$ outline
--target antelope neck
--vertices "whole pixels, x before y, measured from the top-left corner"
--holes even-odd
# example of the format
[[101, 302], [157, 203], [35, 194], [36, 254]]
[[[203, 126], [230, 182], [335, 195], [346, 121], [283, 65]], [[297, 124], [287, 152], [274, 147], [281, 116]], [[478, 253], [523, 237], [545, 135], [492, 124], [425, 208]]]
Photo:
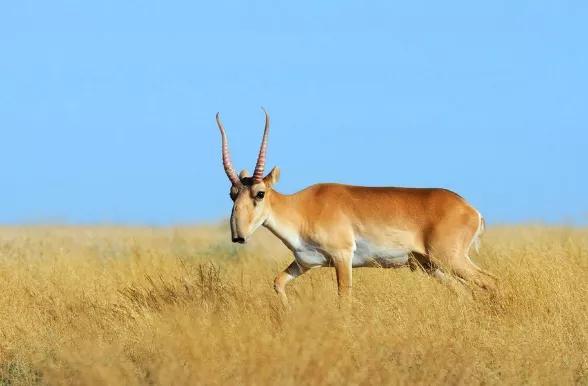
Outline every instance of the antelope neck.
[[302, 222], [302, 217], [299, 210], [298, 201], [294, 195], [285, 195], [273, 190], [271, 195], [269, 195], [270, 203], [270, 209], [269, 214], [263, 225], [279, 238], [291, 249], [295, 248], [299, 241], [299, 232]]

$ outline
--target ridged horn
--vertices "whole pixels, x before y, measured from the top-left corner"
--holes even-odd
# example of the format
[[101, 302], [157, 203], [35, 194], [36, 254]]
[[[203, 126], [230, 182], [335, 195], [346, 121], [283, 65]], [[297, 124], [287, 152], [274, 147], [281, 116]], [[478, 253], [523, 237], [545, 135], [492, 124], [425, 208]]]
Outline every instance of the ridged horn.
[[233, 168], [228, 147], [228, 142], [226, 133], [222, 122], [220, 118], [220, 113], [216, 113], [216, 121], [218, 126], [220, 130], [222, 143], [222, 156], [223, 166], [226, 174], [233, 186], [242, 186], [241, 182], [234, 168]]
[[263, 176], [265, 165], [266, 155], [267, 149], [270, 120], [269, 115], [266, 110], [262, 106], [262, 109], [265, 114], [265, 127], [263, 136], [256, 165], [254, 171], [252, 178], [254, 183], [258, 183], [263, 180]]

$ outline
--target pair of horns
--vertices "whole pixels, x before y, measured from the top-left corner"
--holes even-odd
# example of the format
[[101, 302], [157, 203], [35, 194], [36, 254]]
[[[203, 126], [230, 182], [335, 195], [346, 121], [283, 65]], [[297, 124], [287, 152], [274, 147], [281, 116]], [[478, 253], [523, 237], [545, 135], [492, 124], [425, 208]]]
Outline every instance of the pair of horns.
[[[222, 122], [220, 118], [220, 113], [216, 113], [216, 121], [221, 133], [222, 147], [222, 159], [225, 172], [233, 186], [242, 186], [241, 182], [232, 164], [228, 147], [228, 142], [226, 133]], [[262, 181], [264, 172], [266, 155], [270, 122], [269, 115], [266, 110], [262, 107], [262, 109], [265, 114], [265, 128], [256, 164], [252, 178], [254, 183], [258, 183]]]

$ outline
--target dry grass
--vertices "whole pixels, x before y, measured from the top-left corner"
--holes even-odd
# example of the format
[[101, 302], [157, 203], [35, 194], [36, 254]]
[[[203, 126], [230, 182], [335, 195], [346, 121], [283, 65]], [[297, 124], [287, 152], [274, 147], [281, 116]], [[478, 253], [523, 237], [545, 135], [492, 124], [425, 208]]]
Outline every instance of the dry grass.
[[501, 293], [494, 298], [477, 292], [474, 300], [456, 293], [422, 273], [401, 270], [355, 269], [353, 312], [349, 318], [339, 309], [333, 270], [315, 269], [288, 287], [294, 309], [283, 311], [270, 285], [275, 274], [289, 263], [289, 253], [265, 232], [260, 232], [250, 246], [230, 246], [224, 227], [182, 229], [32, 228], [0, 229], [0, 384], [346, 384], [588, 384], [588, 230], [532, 227], [490, 229], [475, 260], [501, 277]]

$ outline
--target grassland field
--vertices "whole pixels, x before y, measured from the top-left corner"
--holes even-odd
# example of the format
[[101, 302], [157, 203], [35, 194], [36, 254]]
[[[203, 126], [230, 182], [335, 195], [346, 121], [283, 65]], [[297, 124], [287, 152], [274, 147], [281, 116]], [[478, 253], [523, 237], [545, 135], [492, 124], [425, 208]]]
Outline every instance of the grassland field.
[[290, 253], [267, 231], [259, 231], [247, 246], [232, 245], [225, 224], [189, 228], [40, 227], [0, 228], [0, 384], [159, 385], [303, 385], [461, 384], [500, 385], [505, 384], [588, 385], [588, 229], [538, 226], [491, 227], [484, 235], [479, 253], [472, 255], [473, 260], [499, 277], [499, 293], [492, 295], [479, 291], [457, 291], [416, 270], [365, 268], [355, 270], [351, 313], [338, 301], [334, 269], [315, 269], [291, 283], [288, 289], [292, 309], [284, 309], [272, 288], [273, 277], [291, 262]]

